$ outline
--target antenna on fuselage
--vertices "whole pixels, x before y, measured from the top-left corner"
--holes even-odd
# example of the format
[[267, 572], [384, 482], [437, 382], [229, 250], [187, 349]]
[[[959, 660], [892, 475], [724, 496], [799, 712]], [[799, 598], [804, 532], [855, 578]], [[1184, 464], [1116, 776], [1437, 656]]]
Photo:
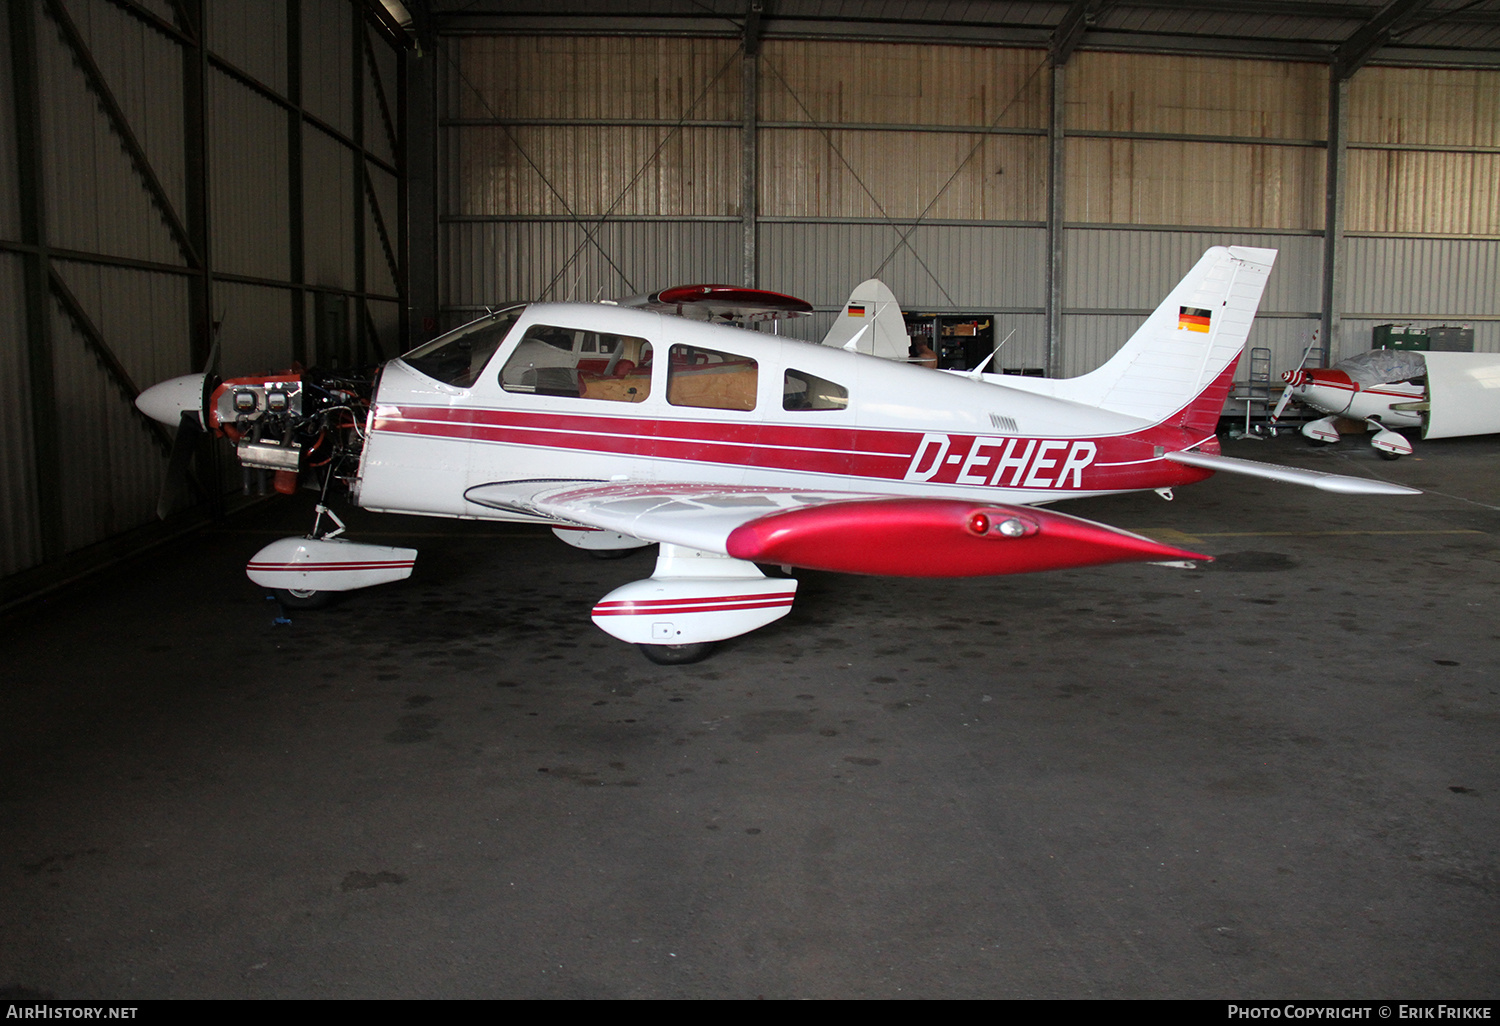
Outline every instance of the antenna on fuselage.
[[869, 330], [871, 325], [866, 323], [842, 348], [847, 351], [854, 352], [858, 351], [857, 347], [860, 340]]
[[1016, 329], [1012, 329], [1011, 331], [974, 370], [967, 372], [966, 376], [975, 381], [980, 381], [984, 369], [994, 358], [1008, 341], [1014, 336]]

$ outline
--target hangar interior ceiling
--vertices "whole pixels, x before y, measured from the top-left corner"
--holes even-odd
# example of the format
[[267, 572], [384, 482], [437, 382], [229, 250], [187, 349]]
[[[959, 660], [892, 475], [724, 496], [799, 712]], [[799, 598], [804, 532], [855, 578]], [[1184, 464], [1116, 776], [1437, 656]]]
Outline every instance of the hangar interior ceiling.
[[1102, 363], [1207, 245], [1233, 241], [1282, 251], [1251, 344], [1272, 348], [1276, 369], [1293, 365], [1315, 332], [1332, 341], [1332, 360], [1364, 347], [1376, 322], [1469, 323], [1482, 350], [1500, 349], [1500, 0], [1329, 0], [992, 2], [695, 0], [593, 2], [410, 0], [405, 28], [375, 0], [12, 0], [0, 28], [0, 313], [9, 343], [0, 354], [0, 473], [12, 515], [0, 539], [0, 601], [67, 574], [69, 564], [148, 537], [169, 441], [130, 408], [135, 389], [202, 366], [217, 321], [225, 373], [389, 357], [413, 340], [504, 302], [606, 298], [696, 281], [746, 282], [810, 299], [819, 313], [784, 330], [819, 338], [856, 281], [880, 275], [910, 311], [984, 315], [1011, 338], [1001, 364], [1075, 375]]

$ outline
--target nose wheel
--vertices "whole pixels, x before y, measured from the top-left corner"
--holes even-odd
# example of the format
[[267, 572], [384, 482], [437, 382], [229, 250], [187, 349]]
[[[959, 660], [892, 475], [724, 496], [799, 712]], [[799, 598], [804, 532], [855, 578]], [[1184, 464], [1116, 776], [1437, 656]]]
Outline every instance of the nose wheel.
[[714, 642], [676, 645], [662, 645], [642, 644], [638, 645], [644, 656], [649, 660], [660, 665], [681, 665], [693, 663], [703, 660], [712, 652], [715, 646]]
[[332, 602], [333, 592], [304, 589], [273, 589], [273, 594], [285, 609], [319, 609], [327, 607]]

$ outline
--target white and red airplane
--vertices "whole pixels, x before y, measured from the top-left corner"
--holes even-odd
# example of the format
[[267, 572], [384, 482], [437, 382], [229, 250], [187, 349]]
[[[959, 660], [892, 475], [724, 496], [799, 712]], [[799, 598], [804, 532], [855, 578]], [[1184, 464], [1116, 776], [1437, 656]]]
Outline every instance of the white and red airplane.
[[[1417, 494], [1413, 488], [1220, 456], [1214, 430], [1275, 256], [1273, 249], [1211, 248], [1111, 361], [1081, 378], [1049, 379], [935, 370], [860, 352], [859, 330], [839, 329], [846, 346], [817, 345], [656, 312], [687, 293], [643, 304], [533, 304], [495, 312], [385, 364], [368, 391], [309, 373], [222, 382], [194, 374], [155, 386], [139, 398], [142, 410], [167, 423], [204, 426], [234, 438], [242, 464], [292, 477], [322, 463], [345, 482], [359, 507], [388, 512], [545, 523], [571, 545], [603, 553], [661, 544], [653, 575], [613, 590], [592, 608], [596, 625], [662, 663], [702, 659], [715, 642], [757, 629], [789, 612], [798, 581], [764, 576], [757, 564], [879, 575], [930, 577], [995, 575], [1130, 561], [1171, 562], [1211, 558], [1037, 506], [1069, 498], [1151, 489], [1164, 493], [1225, 470], [1348, 493]], [[359, 544], [320, 530], [324, 505], [312, 535], [275, 541], [250, 560], [248, 576], [292, 602], [406, 577], [415, 551]]]
[[1412, 444], [1395, 429], [1421, 427], [1423, 439], [1500, 432], [1500, 354], [1431, 352], [1379, 349], [1360, 353], [1329, 368], [1300, 368], [1281, 375], [1287, 386], [1271, 417], [1275, 423], [1290, 402], [1295, 401], [1328, 415], [1303, 425], [1300, 432], [1314, 443], [1331, 444], [1340, 440], [1337, 419], [1362, 422], [1371, 435], [1370, 444], [1382, 458], [1393, 460], [1413, 452]]

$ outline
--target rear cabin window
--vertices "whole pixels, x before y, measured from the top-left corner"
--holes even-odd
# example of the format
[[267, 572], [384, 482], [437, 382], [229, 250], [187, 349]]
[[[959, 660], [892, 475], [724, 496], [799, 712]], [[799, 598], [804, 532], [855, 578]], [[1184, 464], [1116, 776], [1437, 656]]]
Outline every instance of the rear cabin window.
[[621, 402], [640, 402], [650, 395], [652, 345], [645, 339], [549, 325], [535, 325], [528, 329], [500, 372], [500, 384], [505, 391]]
[[784, 375], [783, 398], [783, 409], [790, 411], [842, 410], [847, 408], [848, 392], [843, 386], [806, 372], [788, 369]]
[[755, 409], [758, 378], [757, 361], [733, 354], [684, 345], [673, 345], [669, 351], [667, 398], [669, 403], [676, 406], [746, 411]]

